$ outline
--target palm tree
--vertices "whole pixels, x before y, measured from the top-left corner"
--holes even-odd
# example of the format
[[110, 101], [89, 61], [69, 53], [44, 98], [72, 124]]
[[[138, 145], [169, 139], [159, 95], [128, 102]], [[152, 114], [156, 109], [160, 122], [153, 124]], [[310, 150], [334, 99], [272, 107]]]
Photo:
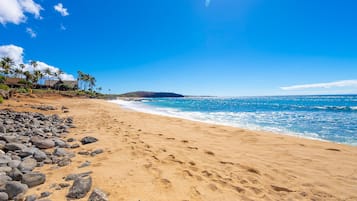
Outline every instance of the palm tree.
[[95, 77], [94, 77], [90, 75], [89, 76], [88, 80], [89, 84], [89, 87], [92, 92], [94, 86], [95, 86], [96, 81]]
[[35, 71], [38, 65], [37, 61], [32, 60], [30, 63], [30, 64], [33, 68]]
[[42, 72], [38, 70], [35, 70], [33, 73], [31, 80], [34, 85], [37, 85], [39, 80], [43, 78], [43, 76], [44, 76]]
[[2, 69], [2, 71], [5, 75], [6, 77], [10, 74], [12, 74], [12, 68], [15, 64], [15, 62], [9, 57], [3, 57], [1, 61], [0, 60], [0, 65]]

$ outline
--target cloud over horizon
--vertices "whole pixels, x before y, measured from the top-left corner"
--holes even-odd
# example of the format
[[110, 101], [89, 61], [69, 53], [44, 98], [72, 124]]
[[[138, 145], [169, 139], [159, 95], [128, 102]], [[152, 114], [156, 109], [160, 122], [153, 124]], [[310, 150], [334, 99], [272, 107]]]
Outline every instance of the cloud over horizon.
[[305, 84], [299, 85], [295, 85], [283, 87], [280, 87], [280, 89], [287, 91], [295, 90], [314, 89], [326, 89], [338, 87], [356, 87], [357, 89], [357, 80], [342, 80], [340, 81], [329, 82], [323, 83]]
[[[18, 65], [23, 63], [25, 64], [25, 71], [32, 71], [34, 70], [32, 66], [28, 63], [24, 63], [23, 58], [24, 50], [23, 48], [15, 45], [10, 44], [12, 45], [6, 45], [0, 46], [0, 58], [7, 57], [9, 57], [13, 59], [15, 63], [15, 65]], [[41, 61], [37, 61], [38, 66], [37, 66], [36, 70], [41, 70], [50, 69], [52, 73], [57, 72], [58, 72], [59, 68], [54, 66], [49, 65]], [[61, 75], [61, 79], [64, 80], [75, 80], [74, 76], [70, 74], [65, 73]]]
[[26, 22], [27, 18], [28, 17], [24, 14], [27, 13], [33, 14], [36, 19], [42, 19], [40, 13], [43, 8], [32, 0], [0, 0], [0, 23], [4, 25], [8, 23], [18, 24]]
[[69, 15], [68, 10], [67, 8], [64, 8], [62, 3], [58, 3], [58, 4], [54, 6], [54, 9], [58, 12], [63, 16], [67, 16]]

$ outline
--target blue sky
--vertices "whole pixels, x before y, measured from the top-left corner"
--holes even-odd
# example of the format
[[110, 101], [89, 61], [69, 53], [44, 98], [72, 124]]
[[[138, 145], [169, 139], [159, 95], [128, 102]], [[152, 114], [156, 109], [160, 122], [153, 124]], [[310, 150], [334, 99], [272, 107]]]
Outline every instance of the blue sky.
[[[119, 93], [138, 90], [161, 91], [169, 91], [193, 95], [220, 95], [229, 96], [252, 95], [310, 94], [343, 93], [357, 93], [357, 2], [352, 0], [337, 1], [309, 0], [211, 0], [210, 2], [202, 0], [172, 0], [168, 1], [156, 0], [147, 1], [97, 0], [63, 0], [59, 1], [47, 0], [0, 0], [0, 46], [13, 45], [22, 48], [24, 63], [31, 59], [40, 61], [55, 68], [60, 68], [66, 72], [75, 76], [78, 69], [93, 75], [97, 78], [97, 85], [103, 87], [106, 93], [110, 88], [112, 93]], [[18, 10], [13, 2], [18, 2]]]

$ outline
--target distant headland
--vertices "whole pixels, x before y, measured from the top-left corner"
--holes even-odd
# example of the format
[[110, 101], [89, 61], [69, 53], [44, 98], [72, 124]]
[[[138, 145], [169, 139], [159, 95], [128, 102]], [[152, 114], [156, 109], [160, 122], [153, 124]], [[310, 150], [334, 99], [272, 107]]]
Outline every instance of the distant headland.
[[172, 98], [183, 97], [185, 96], [180, 94], [168, 92], [155, 92], [139, 91], [135, 91], [137, 92], [132, 92], [121, 94], [118, 96], [121, 97], [140, 98]]

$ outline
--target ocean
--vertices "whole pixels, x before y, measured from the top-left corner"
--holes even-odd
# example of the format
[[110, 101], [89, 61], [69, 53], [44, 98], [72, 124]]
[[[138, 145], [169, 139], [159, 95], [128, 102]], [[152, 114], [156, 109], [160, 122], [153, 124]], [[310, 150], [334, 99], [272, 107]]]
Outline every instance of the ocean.
[[149, 113], [181, 118], [197, 121], [231, 126], [255, 130], [271, 131], [277, 133], [297, 136], [352, 145], [357, 146], [357, 95], [326, 95], [322, 96], [277, 96], [255, 97], [229, 97], [225, 98], [215, 97], [164, 98], [157, 98], [153, 99], [149, 98], [132, 101], [120, 100], [116, 100], [112, 101], [126, 108]]

